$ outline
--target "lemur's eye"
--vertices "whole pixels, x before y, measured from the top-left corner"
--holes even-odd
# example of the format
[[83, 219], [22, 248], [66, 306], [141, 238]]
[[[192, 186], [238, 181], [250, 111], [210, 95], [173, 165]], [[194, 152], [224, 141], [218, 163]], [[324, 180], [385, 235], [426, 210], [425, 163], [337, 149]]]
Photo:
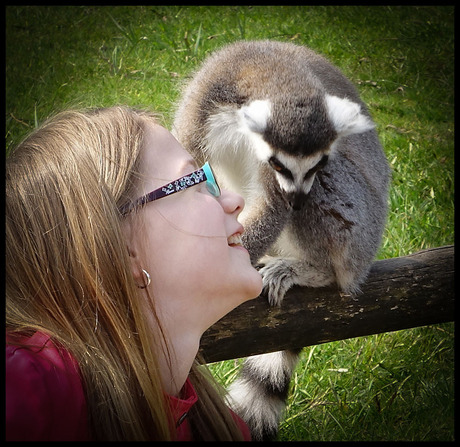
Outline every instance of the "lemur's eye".
[[270, 165], [275, 171], [280, 172], [284, 169], [285, 169], [283, 165], [274, 157], [272, 157], [269, 159], [269, 163]]
[[318, 163], [305, 174], [304, 179], [304, 180], [308, 180], [311, 176], [321, 169], [324, 168], [328, 161], [328, 155], [324, 155]]
[[276, 171], [285, 177], [292, 180], [293, 178], [291, 171], [286, 168], [276, 157], [270, 157], [269, 162], [270, 166]]
[[328, 160], [328, 155], [324, 155], [321, 159], [316, 166], [317, 169], [321, 169], [327, 164]]

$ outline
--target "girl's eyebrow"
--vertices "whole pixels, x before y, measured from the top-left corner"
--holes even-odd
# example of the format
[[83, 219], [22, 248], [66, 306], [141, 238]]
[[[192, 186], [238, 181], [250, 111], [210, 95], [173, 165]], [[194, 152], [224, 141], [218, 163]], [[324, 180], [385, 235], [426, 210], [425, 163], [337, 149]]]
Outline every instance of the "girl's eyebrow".
[[[180, 178], [189, 174], [199, 169], [199, 167], [196, 161], [192, 158], [187, 158], [184, 162], [180, 164], [180, 167], [176, 175], [179, 179]], [[169, 182], [176, 180], [176, 178], [166, 177], [155, 177], [156, 180], [166, 183]]]
[[197, 162], [194, 159], [190, 158], [191, 159], [187, 159], [182, 166], [180, 172], [183, 172], [185, 175], [190, 173], [198, 169], [199, 169]]

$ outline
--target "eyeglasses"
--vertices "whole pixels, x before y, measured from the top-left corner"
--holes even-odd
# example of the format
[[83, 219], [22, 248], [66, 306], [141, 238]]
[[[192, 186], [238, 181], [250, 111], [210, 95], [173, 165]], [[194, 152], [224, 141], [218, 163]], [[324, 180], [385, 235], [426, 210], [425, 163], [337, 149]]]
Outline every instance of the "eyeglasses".
[[219, 185], [218, 185], [211, 167], [207, 161], [201, 168], [189, 174], [171, 182], [141, 197], [135, 201], [124, 204], [123, 206], [119, 208], [120, 213], [124, 216], [128, 214], [138, 207], [153, 201], [184, 190], [190, 187], [206, 181], [206, 186], [209, 192], [215, 197], [219, 197], [221, 193]]

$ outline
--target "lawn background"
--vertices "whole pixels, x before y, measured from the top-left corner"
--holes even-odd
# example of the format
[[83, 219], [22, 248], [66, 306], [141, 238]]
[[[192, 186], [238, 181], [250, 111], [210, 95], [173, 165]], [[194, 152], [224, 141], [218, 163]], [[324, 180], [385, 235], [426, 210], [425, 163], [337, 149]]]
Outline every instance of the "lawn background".
[[[454, 243], [454, 7], [435, 6], [191, 6], [6, 6], [6, 68], [5, 133], [7, 152], [46, 117], [66, 108], [124, 104], [155, 109], [163, 115], [163, 124], [168, 127], [172, 124], [173, 107], [180, 94], [180, 86], [210, 51], [236, 40], [268, 38], [307, 45], [328, 57], [355, 83], [375, 119], [381, 140], [393, 171], [393, 180], [389, 199], [390, 211], [379, 258], [402, 256], [422, 249]], [[289, 404], [280, 432], [280, 440], [454, 440], [454, 327], [451, 323], [330, 343], [305, 349], [293, 380]], [[213, 371], [224, 384], [235, 378], [239, 360], [210, 365]]]

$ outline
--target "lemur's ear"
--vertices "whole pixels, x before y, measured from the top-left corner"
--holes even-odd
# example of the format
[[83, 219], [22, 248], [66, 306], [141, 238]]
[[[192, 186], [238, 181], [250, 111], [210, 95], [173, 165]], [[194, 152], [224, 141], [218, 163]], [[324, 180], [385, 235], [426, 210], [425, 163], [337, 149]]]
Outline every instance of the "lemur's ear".
[[373, 122], [366, 116], [361, 113], [361, 107], [360, 105], [345, 98], [339, 98], [339, 97], [326, 94], [325, 96], [328, 114], [339, 136], [343, 136], [365, 132], [375, 127]]
[[271, 111], [271, 105], [269, 100], [255, 100], [246, 105], [241, 107], [238, 112], [244, 124], [252, 131], [258, 133], [263, 133], [267, 126], [268, 119], [270, 115]]

